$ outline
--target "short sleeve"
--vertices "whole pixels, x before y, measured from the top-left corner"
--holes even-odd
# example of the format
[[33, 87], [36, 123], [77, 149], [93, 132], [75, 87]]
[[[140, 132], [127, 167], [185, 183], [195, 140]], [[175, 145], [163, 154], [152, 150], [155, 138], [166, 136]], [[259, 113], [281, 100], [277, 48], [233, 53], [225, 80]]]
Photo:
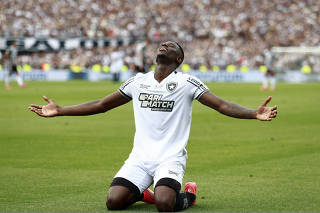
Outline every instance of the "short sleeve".
[[133, 83], [135, 79], [135, 77], [132, 77], [130, 78], [121, 85], [119, 89], [120, 94], [124, 96], [126, 99], [131, 100], [132, 98], [132, 89]]
[[202, 94], [209, 91], [209, 89], [202, 81], [195, 77], [191, 76], [190, 75], [187, 79], [188, 85], [189, 83], [190, 90], [192, 97], [192, 99], [197, 99], [198, 101]]

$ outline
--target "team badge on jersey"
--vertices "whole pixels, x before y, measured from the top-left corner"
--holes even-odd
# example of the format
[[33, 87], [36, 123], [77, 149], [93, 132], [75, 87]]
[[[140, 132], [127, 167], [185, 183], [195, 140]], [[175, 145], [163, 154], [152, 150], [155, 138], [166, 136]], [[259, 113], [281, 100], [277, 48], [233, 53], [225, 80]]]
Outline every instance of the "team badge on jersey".
[[173, 92], [177, 87], [178, 83], [176, 82], [169, 82], [171, 83], [167, 83], [166, 87], [168, 91], [169, 92]]

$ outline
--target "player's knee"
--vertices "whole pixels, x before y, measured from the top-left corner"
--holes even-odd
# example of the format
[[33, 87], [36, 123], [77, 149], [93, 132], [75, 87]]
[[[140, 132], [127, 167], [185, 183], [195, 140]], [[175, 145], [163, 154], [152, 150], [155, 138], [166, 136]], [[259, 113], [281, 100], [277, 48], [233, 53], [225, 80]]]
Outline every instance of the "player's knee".
[[157, 196], [159, 197], [155, 197], [155, 203], [157, 208], [159, 212], [169, 212], [174, 211], [175, 201], [175, 199], [170, 198], [172, 197], [164, 196]]
[[109, 195], [107, 198], [106, 205], [107, 209], [112, 210], [120, 210], [125, 208], [123, 201], [118, 197], [113, 195]]
[[125, 209], [130, 205], [133, 203], [135, 196], [134, 198], [134, 193], [133, 193], [126, 187], [118, 185], [114, 185], [116, 186], [111, 186], [109, 189], [106, 203], [106, 207], [110, 210], [120, 210]]

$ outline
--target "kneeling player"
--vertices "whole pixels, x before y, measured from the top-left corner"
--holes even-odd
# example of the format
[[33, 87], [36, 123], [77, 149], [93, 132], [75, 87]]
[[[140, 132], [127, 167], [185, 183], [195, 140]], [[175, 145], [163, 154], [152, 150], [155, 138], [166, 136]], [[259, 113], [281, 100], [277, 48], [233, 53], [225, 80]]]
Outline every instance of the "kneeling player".
[[[108, 209], [124, 209], [137, 201], [142, 200], [152, 202], [153, 198], [158, 211], [177, 211], [187, 208], [195, 203], [196, 184], [190, 182], [186, 184], [184, 193], [180, 193], [183, 177], [185, 172], [187, 156], [186, 146], [189, 138], [192, 110], [192, 102], [196, 99], [201, 103], [221, 113], [235, 118], [256, 119], [263, 121], [269, 121], [276, 117], [277, 111], [276, 106], [272, 107], [265, 106], [271, 100], [271, 96], [256, 110], [243, 107], [223, 100], [211, 93], [206, 85], [196, 78], [176, 71], [177, 67], [182, 63], [184, 56], [182, 48], [175, 42], [169, 41], [161, 44], [157, 51], [156, 70], [143, 74], [138, 74], [122, 84], [119, 90], [100, 100], [93, 101], [78, 105], [65, 107], [60, 107], [51, 100], [44, 96], [44, 99], [50, 104], [42, 106], [32, 104], [28, 109], [44, 117], [86, 115], [102, 113], [127, 103], [132, 100], [133, 104], [136, 129], [133, 148], [128, 159], [113, 179], [109, 190], [106, 204]], [[154, 194], [147, 188], [154, 183]]]

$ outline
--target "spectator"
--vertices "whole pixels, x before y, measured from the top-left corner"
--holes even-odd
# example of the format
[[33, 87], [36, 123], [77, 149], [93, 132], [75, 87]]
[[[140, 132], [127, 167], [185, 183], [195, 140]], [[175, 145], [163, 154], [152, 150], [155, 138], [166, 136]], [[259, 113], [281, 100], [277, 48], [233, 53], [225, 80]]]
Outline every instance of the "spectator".
[[[249, 67], [254, 67], [262, 61], [263, 51], [270, 46], [315, 46], [320, 44], [320, 5], [319, 1], [309, 0], [302, 1], [280, 0], [275, 0], [271, 2], [267, 0], [243, 0], [239, 1], [227, 0], [201, 0], [197, 1], [189, 0], [182, 1], [178, 0], [167, 1], [145, 0], [122, 1], [112, 0], [105, 1], [91, 0], [71, 0], [67, 1], [59, 0], [36, 1], [2, 0], [0, 11], [0, 36], [5, 37], [33, 36], [38, 37], [103, 37], [118, 38], [129, 37], [135, 39], [143, 38], [152, 41], [164, 40], [168, 39], [177, 40], [184, 44], [187, 57], [185, 62], [192, 67], [197, 67], [201, 64], [211, 67], [216, 64], [222, 67], [236, 63], [240, 58], [245, 57]], [[103, 57], [98, 51], [76, 50], [72, 52], [56, 53], [67, 58], [61, 60], [62, 66], [66, 66], [65, 61], [72, 56], [74, 61], [89, 65], [92, 61], [87, 57], [73, 52], [85, 53], [92, 57]], [[146, 61], [152, 60], [155, 46], [151, 44], [146, 47]], [[289, 57], [282, 57], [279, 63], [288, 63], [298, 57], [290, 55]], [[128, 46], [133, 49], [126, 52], [129, 56], [136, 47]], [[318, 63], [311, 57], [308, 61], [312, 63]], [[48, 56], [49, 60], [53, 60], [55, 54]]]

